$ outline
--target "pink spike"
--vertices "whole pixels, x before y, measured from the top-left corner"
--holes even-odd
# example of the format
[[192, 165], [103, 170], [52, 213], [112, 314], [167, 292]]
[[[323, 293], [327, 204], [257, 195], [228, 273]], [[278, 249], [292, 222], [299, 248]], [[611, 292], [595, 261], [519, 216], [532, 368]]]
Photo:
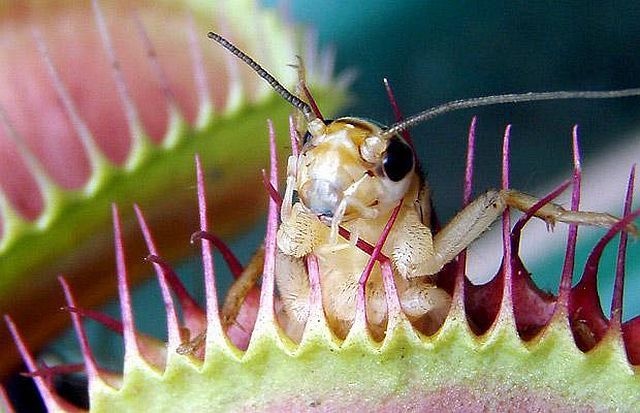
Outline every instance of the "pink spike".
[[334, 71], [336, 54], [336, 50], [334, 46], [330, 45], [321, 52], [320, 57], [320, 77], [319, 84], [331, 84], [331, 77]]
[[197, 231], [191, 235], [191, 243], [202, 238], [209, 240], [222, 256], [235, 279], [239, 278], [243, 271], [242, 265], [233, 252], [224, 242], [224, 241], [214, 234], [207, 232]]
[[311, 28], [306, 30], [304, 34], [303, 48], [304, 58], [304, 62], [306, 63], [307, 75], [308, 78], [316, 78], [315, 70], [317, 66], [316, 60], [318, 55], [318, 31]]
[[522, 229], [538, 210], [558, 196], [571, 184], [571, 180], [567, 180], [560, 185], [533, 205], [516, 223], [511, 231], [512, 253], [512, 279], [513, 309], [518, 333], [523, 339], [528, 340], [536, 336], [548, 323], [552, 316], [556, 306], [556, 301], [554, 296], [539, 289], [535, 284], [528, 273], [518, 255], [520, 241]]
[[502, 189], [509, 189], [510, 187], [509, 177], [510, 173], [510, 134], [512, 126], [507, 124], [503, 138], [502, 155]]
[[269, 181], [265, 169], [262, 170], [263, 183], [269, 195], [270, 200], [276, 203], [279, 209], [282, 204], [283, 200], [276, 187], [274, 187], [273, 183]]
[[466, 156], [465, 173], [463, 195], [463, 201], [462, 208], [466, 207], [471, 202], [473, 183], [474, 162], [475, 156], [475, 143], [477, 123], [477, 116], [473, 116], [469, 129], [468, 135], [467, 154]]
[[12, 406], [9, 398], [5, 390], [1, 385], [0, 387], [0, 411], [2, 411], [8, 413], [15, 413], [15, 411]]
[[304, 94], [307, 98], [310, 106], [315, 116], [324, 122], [324, 118], [313, 96], [307, 86], [306, 83], [302, 82], [301, 85], [302, 90]]
[[[467, 149], [465, 169], [465, 174], [463, 188], [463, 193], [462, 208], [466, 207], [471, 202], [473, 183], [473, 176], [475, 153], [475, 141], [477, 122], [477, 117], [474, 116], [469, 127]], [[458, 256], [453, 289], [452, 305], [456, 305], [464, 312], [464, 278], [466, 273], [467, 251], [465, 248]]]
[[320, 282], [320, 272], [317, 257], [310, 253], [306, 258], [307, 267], [307, 271], [309, 278], [310, 287], [309, 302], [309, 315], [318, 314], [323, 314], [323, 307]]
[[198, 39], [198, 35], [196, 32], [195, 22], [192, 14], [189, 14], [189, 28], [188, 32], [189, 38], [189, 46], [193, 67], [193, 72], [195, 80], [196, 89], [199, 97], [200, 107], [205, 107], [210, 106], [212, 101], [211, 99], [209, 81], [206, 73], [202, 51], [199, 45]]
[[512, 243], [515, 252], [518, 248], [523, 227], [528, 223], [535, 214], [538, 211], [547, 204], [551, 202], [567, 189], [571, 184], [571, 180], [565, 180], [552, 191], [537, 202], [518, 220], [511, 231]]
[[293, 115], [290, 115], [288, 119], [289, 119], [289, 132], [291, 144], [292, 152], [292, 156], [296, 159], [298, 158], [300, 150], [300, 145], [303, 139], [299, 135], [296, 127]]
[[[178, 318], [170, 289], [168, 284], [166, 272], [164, 267], [158, 263], [151, 260], [153, 264], [161, 291], [167, 319], [167, 330], [168, 344], [170, 348], [176, 348], [180, 343], [180, 335]], [[150, 255], [155, 256], [159, 256], [150, 231], [141, 210], [138, 205], [134, 204], [134, 208], [138, 222]]]
[[[204, 270], [206, 308], [207, 330], [213, 334], [207, 334], [207, 341], [210, 341], [214, 333], [223, 331], [221, 324], [217, 294], [217, 289], [213, 255], [211, 249], [210, 241], [203, 238], [201, 240], [201, 254]], [[204, 232], [208, 232], [207, 213], [206, 188], [204, 177], [204, 173], [199, 155], [195, 155], [196, 167], [197, 187], [200, 230]]]
[[[503, 250], [503, 268], [502, 272], [504, 277], [503, 292], [501, 308], [503, 311], [507, 310], [512, 312], [512, 278], [513, 270], [512, 266], [513, 262], [510, 231], [510, 212], [508, 206], [503, 213], [502, 222]], [[507, 125], [503, 138], [502, 159], [502, 188], [506, 190], [510, 188], [510, 179], [509, 175], [510, 161], [510, 137], [511, 125]]]
[[79, 114], [78, 109], [62, 80], [59, 72], [55, 66], [45, 42], [40, 31], [34, 27], [33, 34], [38, 50], [46, 68], [54, 88], [70, 121], [78, 136], [90, 163], [93, 172], [99, 167], [98, 162], [102, 161], [98, 157], [101, 152], [94, 139], [86, 123]]
[[[376, 260], [380, 260], [380, 254], [385, 242], [402, 206], [402, 199], [399, 204], [394, 209], [383, 230], [363, 271], [359, 280], [359, 285], [357, 295], [356, 311], [354, 325], [367, 325], [361, 323], [366, 323], [366, 284], [375, 264]], [[387, 258], [385, 262], [389, 261]]]
[[[574, 271], [578, 224], [569, 224], [567, 244], [565, 256], [559, 288], [556, 311], [566, 311], [570, 294]], [[576, 212], [579, 208], [581, 185], [581, 160], [578, 131], [578, 126], [575, 125], [572, 132], [572, 139], [573, 161], [574, 165], [571, 204], [571, 210]]]
[[402, 309], [399, 296], [394, 278], [392, 266], [390, 260], [383, 260], [380, 265], [385, 292], [387, 307], [388, 319], [390, 321], [400, 316]]
[[[65, 401], [56, 394], [49, 381], [39, 375], [33, 378], [36, 385], [45, 405], [49, 411], [59, 411], [80, 412], [81, 410]], [[36, 362], [10, 316], [4, 315], [5, 322], [13, 338], [15, 344], [25, 364], [30, 372], [36, 372], [38, 369]]]
[[[260, 306], [258, 315], [258, 319], [269, 322], [275, 318], [274, 313], [275, 269], [276, 241], [276, 233], [278, 225], [279, 207], [277, 202], [270, 198], [268, 206], [267, 227], [265, 241], [265, 256], [263, 274], [262, 286], [260, 294]], [[278, 163], [276, 145], [276, 137], [272, 122], [268, 119], [270, 159], [270, 184], [277, 193], [278, 185]]]
[[[72, 310], [70, 313], [73, 325], [83, 358], [89, 382], [92, 383], [100, 379], [97, 366], [85, 331], [80, 318], [80, 314]], [[75, 300], [69, 285], [64, 277], [60, 276], [58, 280], [63, 289], [67, 304], [69, 308], [76, 308]]]
[[98, 0], [92, 0], [92, 5], [96, 22], [102, 43], [112, 68], [112, 73], [118, 94], [121, 102], [123, 106], [125, 115], [128, 123], [131, 136], [135, 139], [139, 134], [142, 129], [140, 118], [133, 100], [130, 93], [120, 66], [120, 63], [116, 55], [103, 13], [100, 7]]
[[587, 260], [581, 281], [571, 290], [569, 301], [570, 320], [578, 346], [582, 351], [587, 351], [594, 347], [601, 339], [609, 327], [609, 323], [604, 314], [599, 304], [599, 298], [597, 288], [597, 275], [599, 262], [605, 247], [608, 243], [618, 232], [622, 231], [635, 219], [640, 215], [640, 208], [627, 215], [610, 228], [594, 247]]
[[[501, 314], [506, 316], [508, 312], [513, 313], [512, 287], [513, 261], [511, 254], [510, 220], [508, 207], [503, 214], [502, 225], [503, 251], [503, 258], [502, 265], [498, 272], [488, 283], [481, 285], [474, 285], [465, 277], [464, 282], [464, 302], [465, 312], [470, 326], [476, 335], [481, 335], [488, 331], [491, 326]], [[509, 124], [505, 130], [503, 141], [502, 166], [502, 188], [509, 188], [509, 140], [511, 128]]]
[[[369, 255], [372, 255], [374, 250], [374, 246], [370, 244], [366, 241], [360, 238], [357, 239], [356, 246], [357, 248]], [[340, 236], [347, 240], [351, 238], [351, 234], [345, 227], [339, 226], [338, 232]], [[378, 255], [378, 260], [380, 261], [385, 260], [389, 258], [381, 252]]]
[[363, 290], [373, 269], [376, 260], [380, 260], [380, 254], [385, 242], [402, 206], [402, 199], [396, 207], [395, 207], [377, 241], [376, 244], [364, 269], [359, 280], [359, 288]]
[[67, 306], [60, 309], [68, 311], [71, 313], [75, 313], [83, 317], [91, 319], [96, 322], [115, 333], [122, 336], [124, 331], [122, 322], [106, 314], [94, 310], [81, 308], [77, 307]]
[[154, 72], [167, 103], [169, 110], [179, 112], [178, 105], [176, 101], [175, 95], [171, 89], [168, 79], [157, 57], [157, 53], [153, 45], [138, 13], [134, 11], [134, 21], [139, 34], [142, 40], [144, 48], [151, 64], [151, 67]]
[[[383, 78], [383, 81], [387, 95], [393, 111], [396, 122], [400, 122], [404, 119], [403, 115], [398, 105], [392, 88], [387, 78]], [[418, 164], [418, 160], [415, 151], [415, 147], [411, 136], [409, 131], [405, 129], [401, 133], [402, 136], [412, 149], [413, 149], [415, 157], [416, 165]]]
[[50, 366], [44, 366], [33, 372], [21, 372], [20, 375], [24, 377], [34, 378], [35, 377], [42, 377], [49, 380], [58, 375], [77, 373], [85, 371], [85, 364], [81, 363], [77, 364], [73, 364]]
[[128, 354], [131, 357], [139, 357], [140, 353], [136, 336], [132, 304], [128, 284], [124, 248], [124, 243], [117, 206], [112, 203], [112, 208], [114, 235], [118, 290], [123, 328], [123, 334], [125, 350], [125, 362]]
[[[618, 330], [622, 323], [622, 311], [624, 287], [626, 252], [627, 248], [628, 234], [626, 231], [621, 231], [619, 246], [617, 256], [615, 277], [611, 307], [611, 319], [610, 328]], [[628, 185], [624, 205], [623, 216], [628, 216], [631, 212], [633, 197], [636, 165], [634, 164], [631, 169], [628, 181]]]
[[189, 293], [172, 268], [161, 257], [153, 255], [148, 255], [145, 259], [161, 267], [168, 287], [175, 293], [182, 309], [185, 327], [191, 331], [201, 331], [206, 324], [206, 317], [204, 312]]

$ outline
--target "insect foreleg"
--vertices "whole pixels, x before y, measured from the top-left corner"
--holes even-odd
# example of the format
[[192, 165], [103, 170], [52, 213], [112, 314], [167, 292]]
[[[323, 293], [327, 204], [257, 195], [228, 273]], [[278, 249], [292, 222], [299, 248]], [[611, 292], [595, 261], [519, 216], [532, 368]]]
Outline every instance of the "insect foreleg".
[[282, 218], [282, 222], [277, 233], [277, 244], [280, 250], [286, 255], [294, 257], [302, 257], [310, 253], [319, 243], [320, 235], [323, 231], [323, 224], [313, 215], [308, 213], [298, 201], [292, 206], [289, 216]]
[[309, 300], [310, 288], [308, 276], [302, 258], [291, 257], [278, 251], [276, 258], [276, 283], [285, 314], [287, 319], [284, 325], [286, 331], [289, 336], [295, 340], [299, 340], [301, 336], [309, 314]]
[[408, 317], [414, 321], [419, 321], [424, 331], [435, 331], [443, 324], [449, 312], [451, 301], [450, 295], [444, 290], [434, 285], [425, 282], [421, 279], [410, 280], [410, 286], [405, 290], [401, 292], [401, 305], [404, 312]]
[[489, 191], [476, 199], [459, 213], [439, 232], [433, 238], [429, 229], [415, 218], [415, 222], [404, 222], [400, 230], [393, 253], [394, 261], [401, 274], [407, 279], [438, 273], [446, 263], [451, 261], [464, 249], [484, 232], [500, 215], [507, 205], [504, 196], [498, 191]]

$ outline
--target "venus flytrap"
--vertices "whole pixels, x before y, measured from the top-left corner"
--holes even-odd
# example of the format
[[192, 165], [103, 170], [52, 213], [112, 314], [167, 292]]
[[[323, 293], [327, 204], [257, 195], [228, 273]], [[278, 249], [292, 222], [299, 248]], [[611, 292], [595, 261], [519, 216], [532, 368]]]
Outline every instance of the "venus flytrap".
[[[67, 318], [57, 310], [62, 303], [57, 295], [56, 275], [64, 272], [82, 292], [76, 299], [87, 308], [104, 300], [115, 287], [106, 263], [111, 261], [109, 241], [104, 235], [110, 225], [108, 209], [111, 202], [130, 203], [135, 200], [144, 207], [159, 239], [177, 241], [164, 245], [166, 257], [175, 257], [188, 251], [188, 244], [171, 236], [174, 227], [195, 225], [184, 208], [192, 203], [193, 153], [200, 153], [221, 195], [212, 202], [214, 207], [227, 210], [223, 235], [245, 228], [261, 213], [259, 191], [247, 190], [241, 197], [235, 189], [241, 182], [244, 188], [261, 185], [253, 167], [266, 157], [267, 145], [257, 137], [267, 116], [285, 119], [289, 109], [269, 94], [267, 88], [207, 44], [204, 28], [213, 25], [242, 37], [246, 27], [254, 28], [243, 44], [255, 50], [291, 84], [296, 73], [281, 62], [295, 62], [296, 49], [305, 57], [315, 49], [301, 33], [270, 10], [261, 9], [251, 1], [233, 2], [223, 7], [202, 2], [164, 2], [150, 8], [146, 2], [103, 1], [97, 2], [31, 2], [8, 3], [0, 7], [0, 81], [0, 222], [0, 313], [11, 313], [34, 348], [39, 348], [58, 331]], [[309, 80], [334, 108], [345, 100], [345, 89], [319, 65], [311, 69]], [[17, 355], [11, 347], [0, 356], [0, 372], [4, 375], [17, 363]], [[127, 223], [134, 218], [127, 209], [123, 231], [127, 240], [134, 229]], [[130, 267], [135, 281], [146, 268], [139, 262]], [[134, 254], [144, 247], [139, 241], [129, 244]], [[264, 48], [259, 38], [268, 38], [274, 47]], [[0, 333], [2, 344], [11, 340], [4, 329]], [[307, 60], [318, 62], [329, 59], [328, 55]], [[42, 319], [41, 310], [50, 316]]]
[[[512, 409], [522, 411], [569, 411], [626, 409], [639, 403], [640, 380], [636, 372], [638, 363], [638, 317], [624, 323], [620, 320], [621, 290], [624, 279], [624, 241], [620, 247], [612, 318], [605, 317], [599, 307], [596, 287], [597, 267], [602, 247], [640, 215], [640, 210], [630, 211], [635, 170], [631, 172], [623, 219], [614, 225], [594, 248], [579, 284], [570, 287], [577, 227], [572, 224], [558, 297], [538, 290], [517, 253], [523, 227], [536, 212], [572, 184], [572, 209], [577, 209], [579, 201], [580, 168], [576, 134], [574, 130], [575, 175], [542, 199], [511, 227], [506, 212], [503, 218], [503, 267], [488, 285], [471, 285], [465, 276], [464, 254], [438, 275], [438, 284], [452, 294], [452, 303], [445, 321], [435, 333], [426, 333], [404, 315], [388, 260], [374, 247], [372, 258], [381, 262], [388, 319], [383, 337], [374, 340], [366, 315], [364, 294], [357, 294], [355, 322], [344, 339], [338, 337], [325, 316], [321, 300], [320, 268], [314, 255], [306, 259], [310, 285], [309, 316], [300, 340], [294, 342], [281, 328], [281, 300], [274, 287], [278, 198], [270, 199], [262, 286], [251, 291], [261, 296], [258, 303], [250, 293], [235, 324], [225, 331], [222, 325], [211, 252], [216, 219], [208, 215], [202, 164], [197, 160], [200, 230], [206, 302], [195, 318], [205, 317], [207, 335], [200, 353], [181, 355], [176, 351], [185, 338], [183, 326], [202, 328], [193, 322], [193, 310], [186, 311], [184, 320], [179, 320], [170, 287], [180, 302], [191, 306], [167, 268], [154, 260], [167, 314], [168, 343], [150, 342], [136, 331], [130, 300], [118, 211], [113, 208], [116, 243], [118, 283], [123, 317], [122, 329], [126, 346], [123, 375], [117, 380], [101, 371], [94, 360], [77, 312], [71, 313], [88, 374], [91, 411], [135, 410], [139, 408], [198, 411], [254, 410], [273, 411], [389, 410]], [[77, 411], [58, 399], [42, 376], [48, 371], [35, 363], [30, 366], [49, 410]], [[470, 143], [465, 188], [465, 204], [471, 194], [473, 147]], [[159, 254], [141, 212], [137, 212], [151, 255]], [[508, 185], [509, 133], [507, 129], [504, 148], [503, 185]], [[31, 358], [10, 318], [6, 319], [26, 361]], [[277, 189], [274, 145], [275, 135], [271, 128], [272, 158], [270, 185]], [[73, 296], [63, 280], [69, 306], [75, 307]], [[473, 124], [470, 133], [471, 144], [475, 133]]]

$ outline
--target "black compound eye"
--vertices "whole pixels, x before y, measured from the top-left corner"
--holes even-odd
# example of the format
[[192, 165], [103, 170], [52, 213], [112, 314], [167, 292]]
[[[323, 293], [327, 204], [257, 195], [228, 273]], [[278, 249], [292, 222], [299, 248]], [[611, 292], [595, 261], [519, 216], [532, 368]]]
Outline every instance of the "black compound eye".
[[307, 131], [304, 136], [302, 142], [303, 145], [305, 145], [312, 139], [312, 135]]
[[390, 139], [383, 157], [382, 163], [385, 174], [392, 182], [397, 182], [405, 178], [409, 172], [413, 169], [414, 157], [412, 149], [404, 142], [400, 138], [394, 137]]

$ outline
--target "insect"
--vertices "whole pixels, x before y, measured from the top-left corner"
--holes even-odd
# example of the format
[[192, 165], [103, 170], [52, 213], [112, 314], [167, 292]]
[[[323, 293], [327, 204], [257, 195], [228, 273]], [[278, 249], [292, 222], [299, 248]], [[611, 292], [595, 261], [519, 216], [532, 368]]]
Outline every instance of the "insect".
[[[339, 234], [339, 228], [346, 228], [351, 235], [375, 244], [394, 209], [400, 204], [397, 217], [382, 251], [393, 263], [395, 279], [403, 311], [415, 323], [432, 332], [441, 325], [449, 310], [451, 296], [433, 283], [433, 276], [483, 233], [509, 206], [525, 212], [538, 201], [535, 197], [515, 190], [491, 190], [479, 196], [436, 233], [431, 230], [431, 199], [428, 185], [419, 170], [413, 149], [400, 132], [447, 112], [489, 105], [544, 100], [609, 98], [640, 95], [640, 88], [611, 91], [566, 91], [500, 95], [454, 101], [426, 110], [388, 127], [354, 117], [323, 120], [306, 101], [290, 92], [250, 57], [220, 35], [210, 32], [208, 36], [242, 60], [300, 113], [307, 124], [299, 156], [288, 158], [287, 183], [281, 210], [281, 223], [277, 232], [276, 284], [283, 307], [283, 327], [293, 339], [300, 339], [308, 314], [309, 282], [303, 258], [312, 253], [318, 258], [323, 305], [330, 326], [338, 336], [345, 337], [353, 322], [360, 275], [370, 257], [355, 246], [354, 239], [344, 239]], [[609, 227], [619, 219], [604, 213], [566, 210], [557, 204], [547, 204], [535, 214], [550, 224], [560, 222]], [[387, 313], [380, 268], [376, 266], [366, 284], [367, 319], [374, 334], [383, 334]], [[222, 311], [224, 323], [228, 326], [233, 323], [246, 294], [255, 285], [261, 274], [260, 265], [250, 265], [231, 288]]]

